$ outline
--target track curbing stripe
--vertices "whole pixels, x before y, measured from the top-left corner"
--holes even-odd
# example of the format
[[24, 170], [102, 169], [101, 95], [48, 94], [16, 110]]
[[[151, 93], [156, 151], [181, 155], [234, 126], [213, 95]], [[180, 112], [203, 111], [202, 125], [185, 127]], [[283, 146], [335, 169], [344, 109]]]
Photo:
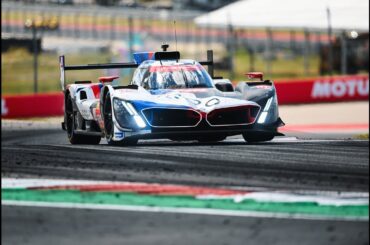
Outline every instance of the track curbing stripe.
[[103, 210], [126, 211], [144, 212], [165, 213], [197, 214], [200, 215], [228, 216], [241, 217], [270, 218], [287, 219], [310, 220], [318, 220], [349, 221], [360, 221], [367, 222], [369, 221], [368, 217], [359, 217], [353, 216], [340, 217], [297, 214], [275, 213], [266, 212], [248, 211], [238, 211], [195, 208], [179, 208], [163, 207], [141, 206], [119, 205], [90, 204], [62, 203], [35, 202], [31, 201], [16, 201], [2, 200], [2, 205], [9, 206], [43, 207], [48, 208], [67, 208], [84, 209]]

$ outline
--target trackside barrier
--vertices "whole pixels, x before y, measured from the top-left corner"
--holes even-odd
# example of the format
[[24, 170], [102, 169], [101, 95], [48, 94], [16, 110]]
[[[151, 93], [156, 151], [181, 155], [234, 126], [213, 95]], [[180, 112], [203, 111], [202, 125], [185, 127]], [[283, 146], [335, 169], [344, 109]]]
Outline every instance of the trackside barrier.
[[286, 81], [277, 81], [275, 84], [278, 96], [279, 104], [290, 104], [332, 102], [349, 101], [354, 101], [369, 100], [369, 75], [354, 75], [352, 76], [340, 76], [324, 77], [305, 79]]
[[64, 108], [63, 92], [58, 93], [52, 93], [33, 95], [6, 96], [2, 96], [1, 103], [1, 114], [2, 118], [19, 118], [40, 117], [59, 116], [63, 115]]
[[[275, 85], [277, 90], [279, 103], [280, 105], [289, 104], [303, 104], [329, 102], [352, 101], [365, 101], [369, 99], [369, 75], [355, 75], [353, 76], [343, 76], [323, 77], [307, 79], [303, 79], [286, 81], [276, 81]], [[64, 111], [63, 92], [56, 93], [32, 95], [12, 96], [2, 96], [1, 105], [1, 112], [2, 118], [16, 118], [39, 117], [62, 116]]]

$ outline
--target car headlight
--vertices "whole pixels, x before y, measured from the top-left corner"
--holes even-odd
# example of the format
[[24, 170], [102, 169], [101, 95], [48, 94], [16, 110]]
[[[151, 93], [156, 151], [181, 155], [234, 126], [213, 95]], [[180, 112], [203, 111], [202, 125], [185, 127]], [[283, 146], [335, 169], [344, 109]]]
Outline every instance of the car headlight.
[[146, 127], [147, 126], [142, 117], [138, 114], [136, 110], [132, 105], [132, 104], [126, 101], [117, 99], [113, 99], [113, 107], [115, 115], [115, 117], [120, 126], [124, 128], [137, 129], [141, 129]]

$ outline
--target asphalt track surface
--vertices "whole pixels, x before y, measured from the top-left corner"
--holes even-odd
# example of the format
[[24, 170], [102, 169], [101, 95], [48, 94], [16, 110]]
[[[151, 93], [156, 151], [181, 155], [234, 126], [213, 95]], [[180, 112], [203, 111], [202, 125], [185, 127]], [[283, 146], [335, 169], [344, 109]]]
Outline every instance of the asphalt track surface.
[[[163, 140], [141, 142], [136, 147], [110, 147], [103, 142], [100, 146], [72, 146], [67, 142], [65, 133], [58, 129], [36, 129], [8, 130], [2, 128], [2, 177], [24, 177], [131, 181], [209, 186], [217, 186], [247, 189], [251, 187], [306, 190], [355, 191], [369, 192], [368, 141], [346, 140], [304, 140], [288, 137], [278, 138], [271, 143], [247, 144], [239, 137], [229, 138], [225, 142], [214, 144], [201, 144], [193, 142], [183, 142], [179, 143]], [[192, 214], [182, 214], [118, 211], [7, 206], [2, 206], [2, 244], [249, 244], [369, 244], [368, 221], [343, 221], [234, 217]]]

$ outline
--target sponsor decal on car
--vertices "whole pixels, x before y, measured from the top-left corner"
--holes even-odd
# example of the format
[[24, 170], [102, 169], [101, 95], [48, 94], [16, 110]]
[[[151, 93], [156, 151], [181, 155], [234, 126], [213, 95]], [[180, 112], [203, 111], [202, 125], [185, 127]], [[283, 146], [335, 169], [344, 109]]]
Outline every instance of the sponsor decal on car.
[[115, 138], [119, 140], [124, 138], [125, 135], [124, 132], [115, 132]]

